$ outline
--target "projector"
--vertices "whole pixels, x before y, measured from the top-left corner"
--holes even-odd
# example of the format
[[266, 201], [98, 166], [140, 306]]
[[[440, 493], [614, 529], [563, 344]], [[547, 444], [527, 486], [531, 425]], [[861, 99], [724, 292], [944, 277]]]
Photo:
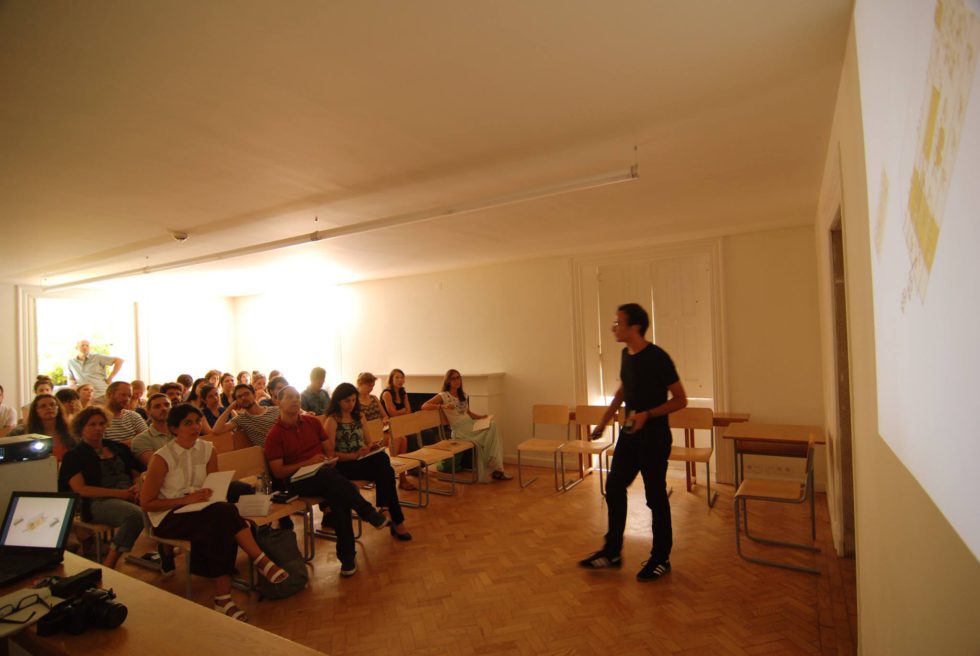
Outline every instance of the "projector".
[[49, 457], [52, 451], [52, 438], [41, 434], [30, 434], [26, 435], [0, 438], [0, 463], [9, 463], [36, 460], [42, 460]]

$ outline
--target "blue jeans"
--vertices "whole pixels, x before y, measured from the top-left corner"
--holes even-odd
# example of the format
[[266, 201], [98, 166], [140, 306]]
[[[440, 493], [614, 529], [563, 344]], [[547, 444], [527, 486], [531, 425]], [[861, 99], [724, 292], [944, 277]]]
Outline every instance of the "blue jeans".
[[90, 508], [92, 521], [112, 526], [116, 529], [111, 542], [119, 552], [129, 552], [144, 529], [142, 510], [136, 504], [120, 499], [107, 497], [91, 499]]

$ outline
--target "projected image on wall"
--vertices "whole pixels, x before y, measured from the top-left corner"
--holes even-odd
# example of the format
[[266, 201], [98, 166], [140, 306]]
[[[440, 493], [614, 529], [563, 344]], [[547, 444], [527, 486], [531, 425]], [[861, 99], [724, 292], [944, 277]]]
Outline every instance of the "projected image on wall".
[[877, 369], [879, 432], [929, 494], [976, 555], [980, 553], [980, 526], [972, 503], [961, 490], [980, 460], [980, 440], [976, 440], [974, 379], [980, 360], [977, 331], [980, 314], [980, 292], [976, 289], [980, 267], [980, 196], [977, 192], [980, 167], [980, 1], [944, 0], [922, 4], [918, 15], [895, 13], [889, 28], [895, 39], [858, 52], [861, 69], [886, 81], [863, 96], [869, 198], [877, 199], [877, 207], [870, 207]]

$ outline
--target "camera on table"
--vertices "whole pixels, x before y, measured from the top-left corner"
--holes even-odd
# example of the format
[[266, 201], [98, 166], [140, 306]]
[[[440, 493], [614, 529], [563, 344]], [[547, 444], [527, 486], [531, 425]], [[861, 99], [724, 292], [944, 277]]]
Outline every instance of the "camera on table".
[[51, 587], [52, 594], [65, 599], [49, 611], [37, 624], [37, 632], [39, 636], [48, 636], [63, 632], [75, 635], [81, 634], [90, 627], [112, 629], [122, 625], [128, 614], [128, 609], [122, 604], [115, 601], [116, 596], [112, 589], [104, 590], [93, 586], [101, 580], [101, 570], [89, 569], [77, 575], [62, 580]]

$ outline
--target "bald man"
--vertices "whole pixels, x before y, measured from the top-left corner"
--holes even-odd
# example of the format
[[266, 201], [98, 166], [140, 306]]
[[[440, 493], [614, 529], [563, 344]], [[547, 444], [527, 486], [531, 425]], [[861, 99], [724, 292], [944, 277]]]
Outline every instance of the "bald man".
[[[76, 345], [77, 353], [76, 357], [68, 360], [66, 371], [69, 384], [74, 387], [84, 384], [91, 384], [94, 389], [93, 397], [98, 398], [105, 395], [106, 390], [120, 370], [124, 361], [120, 358], [112, 356], [99, 354], [92, 354], [90, 341], [82, 339]], [[112, 366], [112, 372], [106, 375], [106, 368]]]

